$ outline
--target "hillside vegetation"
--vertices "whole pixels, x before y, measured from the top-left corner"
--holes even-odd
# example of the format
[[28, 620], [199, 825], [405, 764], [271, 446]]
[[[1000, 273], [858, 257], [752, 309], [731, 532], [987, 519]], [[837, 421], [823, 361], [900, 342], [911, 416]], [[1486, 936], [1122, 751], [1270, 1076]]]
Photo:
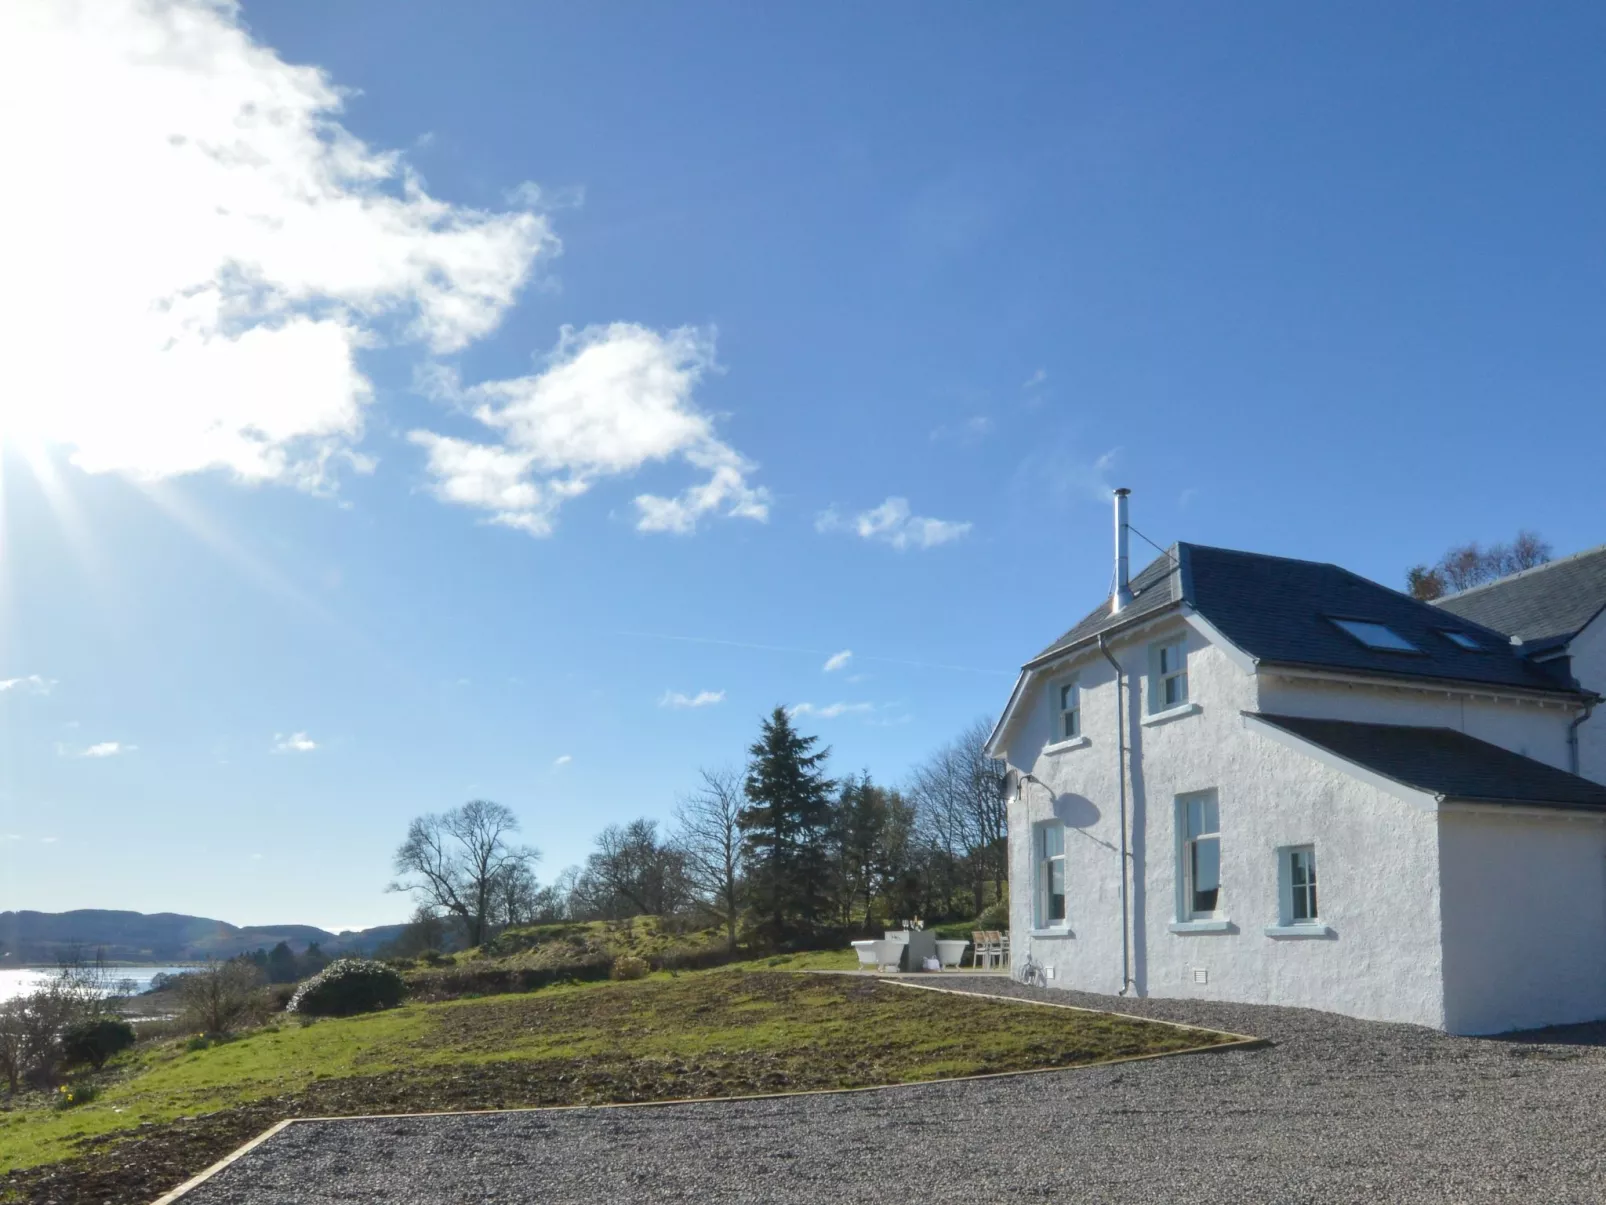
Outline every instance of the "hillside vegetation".
[[619, 958], [642, 958], [650, 971], [680, 971], [716, 967], [747, 956], [741, 951], [731, 956], [723, 933], [715, 929], [700, 929], [655, 917], [642, 916], [624, 920], [575, 922], [515, 927], [504, 930], [481, 947], [452, 956], [407, 963], [408, 980], [416, 999], [433, 1000], [531, 990], [556, 983], [596, 981], [609, 978]]
[[982, 1072], [1074, 1066], [1126, 1055], [1179, 1050], [1224, 1039], [1121, 1017], [913, 990], [868, 977], [803, 975], [730, 969], [621, 983], [565, 986], [517, 996], [406, 1005], [386, 1012], [304, 1025], [285, 1020], [227, 1043], [203, 1047], [177, 1040], [142, 1048], [102, 1076], [90, 1102], [64, 1111], [42, 1103], [0, 1115], [0, 1163], [10, 1201], [147, 1202], [282, 1117], [639, 1101], [898, 1083]]

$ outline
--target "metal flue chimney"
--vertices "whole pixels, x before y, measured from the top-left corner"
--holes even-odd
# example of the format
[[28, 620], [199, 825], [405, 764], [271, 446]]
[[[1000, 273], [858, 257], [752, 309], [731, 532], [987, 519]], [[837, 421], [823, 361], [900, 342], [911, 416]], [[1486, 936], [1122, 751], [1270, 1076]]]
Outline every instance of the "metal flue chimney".
[[1115, 578], [1115, 587], [1112, 599], [1111, 614], [1117, 614], [1132, 603], [1133, 599], [1129, 584], [1128, 497], [1131, 491], [1126, 488], [1116, 488], [1114, 492]]

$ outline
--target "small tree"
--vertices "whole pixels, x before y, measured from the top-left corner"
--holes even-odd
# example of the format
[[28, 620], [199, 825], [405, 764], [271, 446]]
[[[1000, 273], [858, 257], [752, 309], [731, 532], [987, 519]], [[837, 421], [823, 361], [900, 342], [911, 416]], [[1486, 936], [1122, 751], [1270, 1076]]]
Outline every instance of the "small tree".
[[784, 708], [777, 707], [763, 723], [760, 737], [750, 749], [752, 758], [744, 786], [747, 803], [738, 817], [744, 840], [743, 850], [763, 931], [770, 940], [778, 942], [813, 936], [832, 913], [832, 869], [829, 846], [835, 784], [823, 773], [829, 750], [814, 751], [819, 738], [798, 734]]
[[473, 800], [451, 811], [415, 819], [394, 858], [394, 869], [400, 878], [390, 884], [388, 890], [412, 892], [419, 902], [460, 921], [469, 945], [478, 946], [490, 936], [499, 885], [505, 883], [516, 865], [531, 868], [541, 855], [533, 847], [511, 845], [510, 838], [519, 831], [519, 821], [507, 807], [490, 801]]
[[207, 1034], [220, 1036], [228, 1034], [263, 1010], [262, 972], [249, 961], [230, 960], [222, 962], [209, 961], [205, 966], [183, 976], [179, 985], [186, 1023]]
[[13, 999], [0, 1006], [0, 1071], [13, 1095], [26, 1083], [42, 1088], [56, 1081], [64, 1058], [63, 1035], [75, 1026], [103, 1016], [107, 1007], [101, 982], [105, 975], [99, 964], [86, 965], [74, 959], [43, 985], [27, 995]]
[[699, 770], [703, 786], [677, 804], [675, 844], [682, 853], [686, 875], [692, 889], [726, 929], [728, 950], [735, 951], [741, 898], [743, 845], [740, 818], [744, 800], [742, 776], [736, 769]]

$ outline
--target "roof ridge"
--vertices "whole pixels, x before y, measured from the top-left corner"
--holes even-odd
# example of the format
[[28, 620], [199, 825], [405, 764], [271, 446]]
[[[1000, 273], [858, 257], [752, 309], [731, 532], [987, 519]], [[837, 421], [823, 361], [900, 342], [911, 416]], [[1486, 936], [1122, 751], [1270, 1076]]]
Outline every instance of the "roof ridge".
[[1455, 600], [1498, 586], [1588, 557], [1606, 553], [1606, 542], [1599, 545], [1511, 573], [1489, 582], [1482, 583], [1429, 601], [1436, 606], [1448, 601]]

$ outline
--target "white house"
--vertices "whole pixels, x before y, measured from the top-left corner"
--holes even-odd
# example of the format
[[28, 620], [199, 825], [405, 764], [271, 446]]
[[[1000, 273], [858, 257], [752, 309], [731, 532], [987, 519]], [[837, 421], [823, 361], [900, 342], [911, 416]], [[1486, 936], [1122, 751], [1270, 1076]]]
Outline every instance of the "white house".
[[1469, 592], [1434, 608], [1332, 565], [1178, 543], [1128, 582], [1124, 489], [1116, 497], [1117, 572], [1114, 595], [1025, 665], [988, 748], [1008, 764], [1012, 958], [1032, 957], [1055, 987], [1301, 1006], [1475, 1034], [1606, 1017], [1606, 739], [1587, 719], [1599, 696], [1573, 675], [1584, 670], [1606, 689], [1606, 549], [1598, 554], [1599, 607], [1544, 612], [1515, 581], [1484, 588], [1490, 601], [1515, 588], [1545, 639], [1513, 643], [1509, 616]]

